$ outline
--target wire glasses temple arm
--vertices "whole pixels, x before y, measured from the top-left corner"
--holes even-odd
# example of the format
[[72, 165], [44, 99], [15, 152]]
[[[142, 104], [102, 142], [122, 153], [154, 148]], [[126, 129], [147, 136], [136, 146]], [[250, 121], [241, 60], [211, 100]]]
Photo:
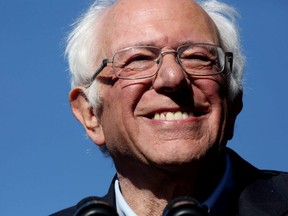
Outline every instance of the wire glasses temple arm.
[[229, 68], [231, 72], [233, 68], [233, 53], [231, 52], [226, 52], [225, 54], [227, 61], [228, 62], [230, 67]]
[[92, 84], [93, 82], [101, 71], [106, 67], [109, 62], [111, 62], [111, 59], [103, 59], [101, 64], [97, 69], [93, 75], [90, 79], [89, 84], [88, 83], [87, 88], [89, 88]]

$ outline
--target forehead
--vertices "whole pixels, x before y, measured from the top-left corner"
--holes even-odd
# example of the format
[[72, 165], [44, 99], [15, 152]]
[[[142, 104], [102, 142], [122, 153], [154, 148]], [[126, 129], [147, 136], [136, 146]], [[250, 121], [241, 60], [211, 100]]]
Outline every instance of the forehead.
[[103, 35], [104, 41], [103, 45], [107, 51], [112, 53], [124, 47], [136, 45], [153, 45], [161, 47], [169, 47], [173, 48], [188, 41], [218, 43], [217, 28], [211, 19], [206, 13], [198, 4], [191, 0], [135, 0], [119, 0], [107, 13], [104, 19], [104, 28]]

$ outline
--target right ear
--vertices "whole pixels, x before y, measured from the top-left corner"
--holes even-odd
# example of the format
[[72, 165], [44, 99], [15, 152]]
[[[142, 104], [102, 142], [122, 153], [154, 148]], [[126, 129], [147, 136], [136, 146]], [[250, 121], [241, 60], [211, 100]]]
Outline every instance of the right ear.
[[86, 132], [91, 139], [95, 143], [99, 146], [101, 146], [105, 145], [105, 140], [103, 131], [99, 118], [97, 118], [93, 109], [89, 103], [88, 99], [85, 93], [86, 88], [82, 87], [75, 87], [70, 91], [69, 98], [70, 104], [74, 115], [83, 126], [85, 128]]

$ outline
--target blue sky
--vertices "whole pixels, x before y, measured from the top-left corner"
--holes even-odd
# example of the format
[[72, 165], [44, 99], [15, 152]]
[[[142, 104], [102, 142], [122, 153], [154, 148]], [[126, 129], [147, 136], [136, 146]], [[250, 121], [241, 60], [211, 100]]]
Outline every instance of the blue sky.
[[[88, 0], [13, 0], [0, 0], [0, 83], [1, 89], [0, 104], [0, 215], [28, 215], [32, 216], [47, 215], [60, 209], [73, 205], [85, 196], [104, 194], [115, 171], [111, 159], [103, 157], [95, 145], [87, 138], [81, 125], [76, 121], [71, 113], [68, 101], [69, 83], [69, 78], [66, 61], [63, 55], [66, 36], [74, 19], [82, 13], [92, 1]], [[287, 67], [288, 57], [288, 16], [287, 12], [288, 4], [286, 0], [258, 0], [248, 1], [224, 0], [235, 6], [241, 14], [240, 24], [243, 48], [247, 58], [245, 77], [244, 108], [237, 121], [234, 138], [228, 145], [236, 151], [255, 166], [265, 169], [275, 169], [288, 171], [288, 145], [286, 136], [288, 133], [287, 90], [288, 71]]]

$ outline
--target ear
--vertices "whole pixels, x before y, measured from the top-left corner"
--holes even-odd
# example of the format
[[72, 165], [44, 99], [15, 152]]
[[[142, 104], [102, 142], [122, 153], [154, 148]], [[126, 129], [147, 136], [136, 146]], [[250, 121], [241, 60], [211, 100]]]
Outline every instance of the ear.
[[235, 125], [236, 118], [237, 116], [241, 111], [243, 107], [243, 102], [242, 100], [243, 94], [242, 90], [234, 99], [230, 104], [228, 107], [228, 119], [226, 131], [227, 135], [227, 139], [229, 140], [233, 138], [234, 129]]
[[91, 139], [95, 143], [99, 146], [101, 146], [105, 145], [105, 140], [104, 135], [100, 121], [98, 117], [97, 118], [93, 109], [90, 105], [85, 93], [85, 88], [83, 87], [76, 87], [70, 91], [69, 98], [70, 104], [74, 115], [83, 126], [85, 128], [86, 132]]

